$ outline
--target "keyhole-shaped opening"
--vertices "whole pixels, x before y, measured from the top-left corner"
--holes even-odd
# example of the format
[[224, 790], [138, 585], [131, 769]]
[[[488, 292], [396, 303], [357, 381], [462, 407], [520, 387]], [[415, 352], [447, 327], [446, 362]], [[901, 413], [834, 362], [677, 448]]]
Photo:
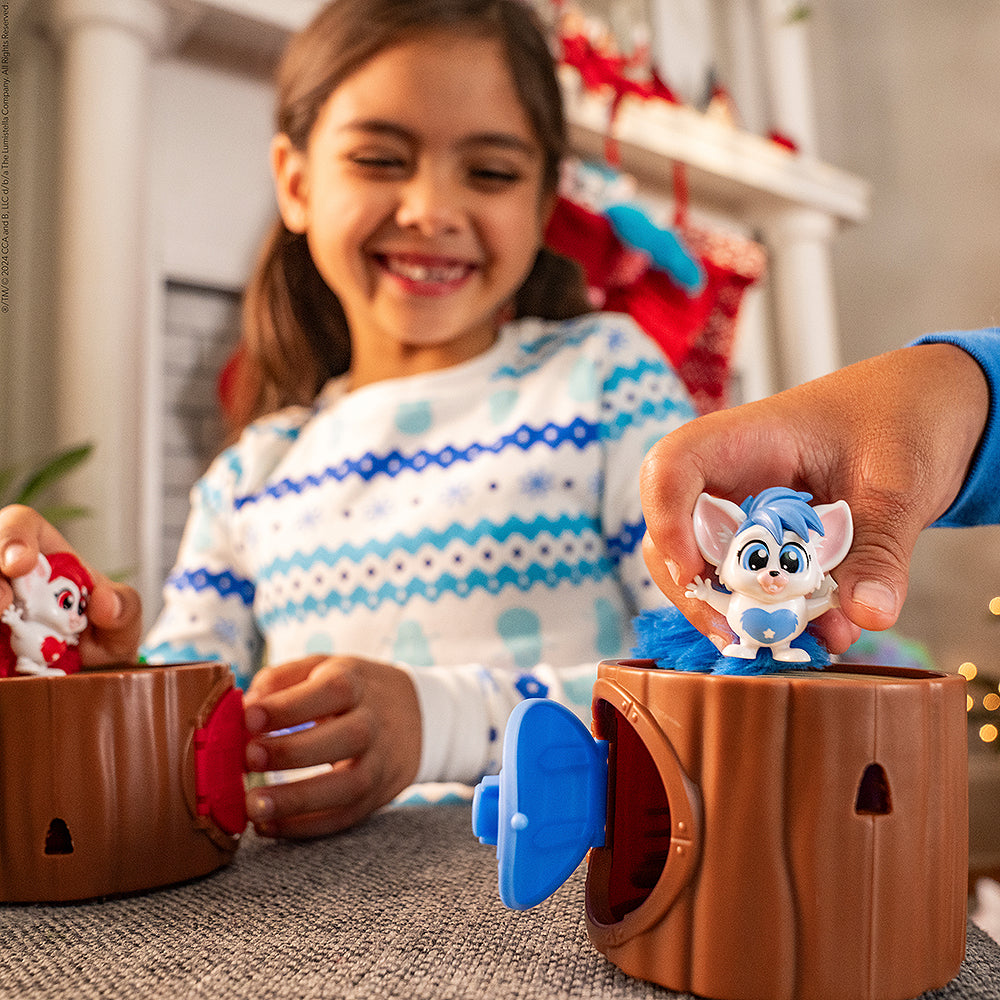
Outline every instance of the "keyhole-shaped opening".
[[49, 825], [45, 840], [45, 855], [66, 855], [74, 852], [71, 834], [65, 821], [59, 818], [54, 818]]
[[866, 767], [859, 784], [855, 807], [856, 814], [865, 815], [888, 815], [892, 810], [890, 790], [887, 776], [883, 766], [873, 762]]

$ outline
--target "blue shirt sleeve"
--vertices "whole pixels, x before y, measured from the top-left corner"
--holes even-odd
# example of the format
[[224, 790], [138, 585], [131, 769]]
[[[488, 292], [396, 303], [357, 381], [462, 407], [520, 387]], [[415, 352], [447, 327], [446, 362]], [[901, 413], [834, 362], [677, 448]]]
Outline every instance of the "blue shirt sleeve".
[[959, 494], [946, 512], [932, 525], [938, 527], [957, 527], [1000, 523], [1000, 411], [1000, 328], [995, 327], [976, 331], [963, 331], [934, 334], [919, 338], [912, 344], [949, 343], [963, 349], [981, 365], [988, 383], [990, 398], [987, 422], [981, 439], [974, 454], [967, 477]]

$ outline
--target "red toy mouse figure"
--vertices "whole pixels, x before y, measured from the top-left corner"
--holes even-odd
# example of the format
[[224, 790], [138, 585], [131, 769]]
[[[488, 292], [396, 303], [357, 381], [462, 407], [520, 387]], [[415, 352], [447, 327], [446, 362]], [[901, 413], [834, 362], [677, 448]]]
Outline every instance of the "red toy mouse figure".
[[40, 556], [35, 568], [26, 575], [11, 580], [14, 602], [0, 614], [0, 678], [17, 674], [38, 676], [68, 674], [79, 671], [81, 667], [80, 655], [76, 647], [80, 635], [87, 626], [86, 607], [94, 585], [91, 575], [74, 555], [64, 552]]

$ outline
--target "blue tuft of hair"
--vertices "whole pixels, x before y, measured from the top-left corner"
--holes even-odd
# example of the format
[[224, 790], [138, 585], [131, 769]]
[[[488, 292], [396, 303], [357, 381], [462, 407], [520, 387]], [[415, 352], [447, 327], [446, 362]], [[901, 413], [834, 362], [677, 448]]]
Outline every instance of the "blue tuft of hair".
[[676, 607], [668, 606], [660, 609], [643, 611], [633, 621], [637, 643], [630, 652], [631, 657], [653, 660], [658, 668], [695, 672], [731, 675], [757, 675], [790, 670], [823, 668], [830, 664], [829, 653], [819, 640], [806, 630], [792, 642], [793, 647], [805, 649], [811, 658], [808, 662], [790, 663], [775, 660], [769, 648], [761, 648], [754, 659], [723, 656], [713, 643], [690, 623]]
[[746, 516], [746, 520], [739, 528], [737, 534], [752, 525], [758, 525], [768, 531], [777, 543], [781, 544], [785, 530], [793, 532], [808, 542], [810, 529], [822, 536], [825, 532], [822, 522], [815, 510], [809, 505], [812, 495], [806, 492], [798, 492], [785, 487], [771, 487], [760, 492], [756, 497], [748, 496], [740, 506]]

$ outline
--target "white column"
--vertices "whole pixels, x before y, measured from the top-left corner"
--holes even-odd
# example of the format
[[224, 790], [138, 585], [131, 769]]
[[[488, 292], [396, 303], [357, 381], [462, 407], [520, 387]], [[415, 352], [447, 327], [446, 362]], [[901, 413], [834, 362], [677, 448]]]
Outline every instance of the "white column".
[[0, 466], [10, 462], [35, 464], [49, 453], [54, 438], [53, 389], [47, 364], [55, 355], [55, 296], [58, 283], [52, 267], [53, 248], [57, 242], [52, 194], [55, 189], [55, 142], [51, 123], [58, 120], [59, 109], [55, 85], [58, 70], [52, 45], [37, 28], [32, 11], [23, 11], [20, 19], [12, 18], [10, 53], [10, 175], [6, 192], [10, 197], [9, 297], [0, 313], [0, 369], [3, 373], [4, 402], [0, 416]]
[[95, 515], [73, 527], [73, 541], [96, 566], [104, 571], [135, 570], [139, 551], [140, 398], [144, 314], [142, 300], [146, 253], [147, 145], [149, 74], [153, 53], [166, 34], [167, 14], [156, 0], [53, 0], [52, 19], [62, 49], [62, 82], [57, 266], [59, 275], [57, 312], [58, 348], [54, 374], [58, 441], [63, 445], [90, 440], [96, 444], [94, 457], [66, 489], [73, 502], [92, 506]]
[[768, 218], [763, 227], [769, 254], [770, 279], [774, 294], [779, 350], [780, 388], [795, 385], [834, 370], [840, 365], [834, 294], [831, 275], [830, 246], [836, 227], [834, 220], [823, 212], [807, 208], [789, 208]]
[[769, 101], [765, 95], [765, 86], [758, 0], [715, 0], [719, 29], [718, 33], [724, 56], [723, 66], [725, 70], [723, 80], [733, 97], [741, 127], [752, 133], [765, 134], [772, 126]]
[[682, 100], [698, 106], [706, 97], [710, 73], [714, 59], [711, 17], [708, 0], [652, 0], [649, 9], [650, 24], [653, 32], [652, 47], [654, 60], [666, 83]]
[[772, 119], [770, 126], [796, 143], [800, 152], [807, 155], [816, 155], [817, 149], [807, 31], [808, 20], [794, 19], [794, 11], [802, 6], [797, 0], [759, 0], [767, 89]]

